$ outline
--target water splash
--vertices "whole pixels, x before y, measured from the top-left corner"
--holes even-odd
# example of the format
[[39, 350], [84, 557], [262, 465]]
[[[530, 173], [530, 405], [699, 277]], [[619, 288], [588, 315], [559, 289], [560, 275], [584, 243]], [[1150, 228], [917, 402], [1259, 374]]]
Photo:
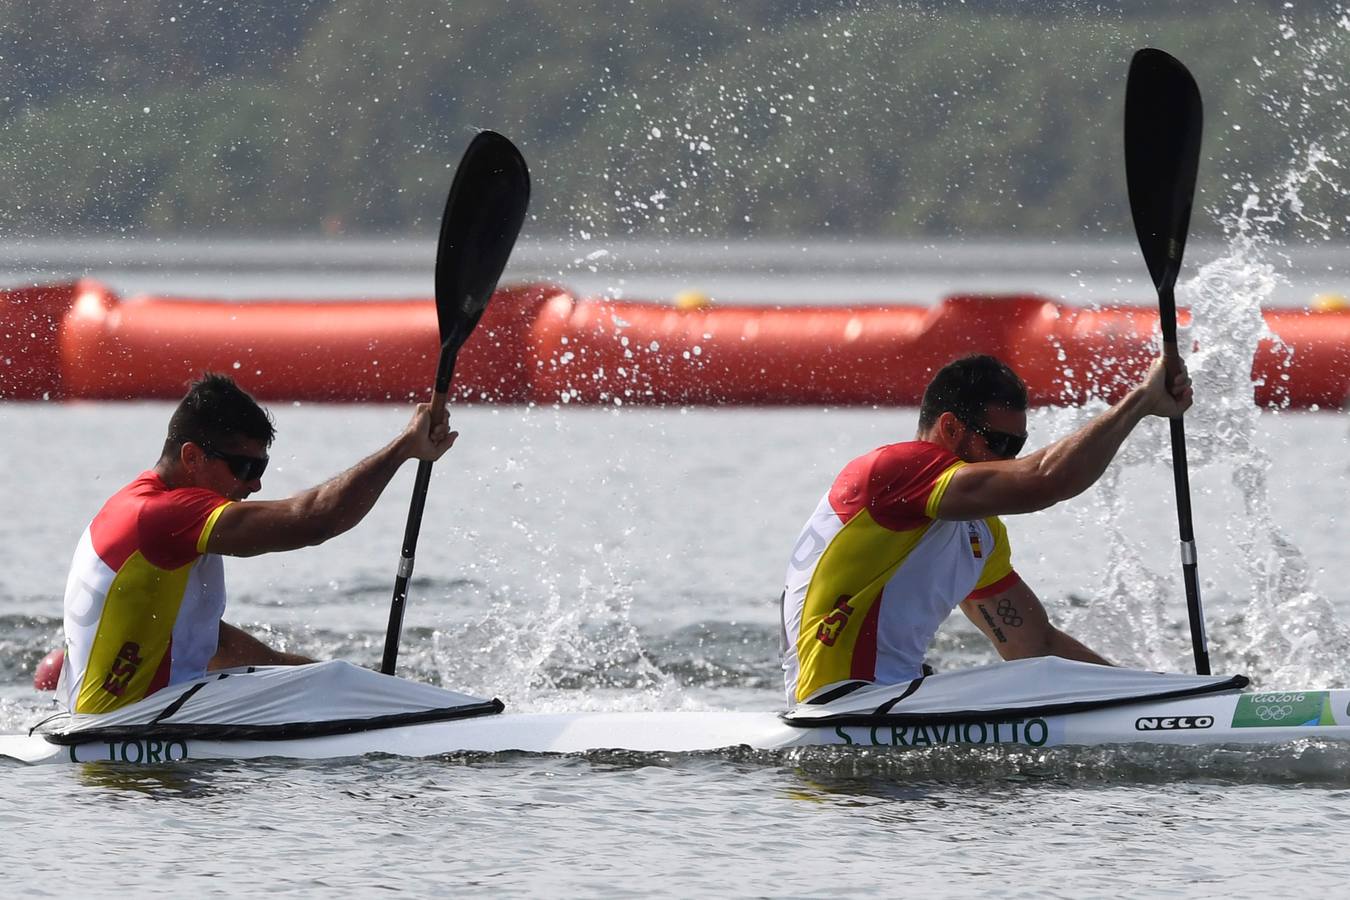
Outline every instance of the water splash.
[[[620, 581], [597, 585], [585, 571], [576, 575], [574, 587], [566, 587], [555, 574], [545, 575], [541, 593], [519, 602], [511, 596], [496, 596], [483, 620], [451, 636], [439, 630], [433, 637], [432, 655], [436, 666], [450, 682], [471, 683], [483, 692], [494, 694], [516, 711], [549, 711], [668, 709], [683, 707], [680, 687], [648, 656], [640, 633], [630, 620], [632, 590]], [[463, 647], [475, 648], [471, 657], [464, 657]]]
[[[1345, 146], [1350, 136], [1350, 104], [1346, 101], [1347, 85], [1343, 63], [1350, 38], [1350, 17], [1341, 3], [1320, 11], [1296, 10], [1288, 3], [1278, 22], [1278, 39], [1271, 42], [1272, 55], [1258, 61], [1258, 77], [1244, 88], [1259, 101], [1274, 127], [1271, 132], [1288, 141], [1289, 160], [1282, 173], [1264, 188], [1244, 178], [1230, 179], [1231, 191], [1242, 199], [1217, 215], [1227, 234], [1259, 244], [1273, 246], [1276, 234], [1292, 240], [1305, 235], [1313, 240], [1330, 240], [1342, 236], [1347, 190], [1339, 174], [1345, 170], [1331, 149]], [[1283, 75], [1291, 71], [1298, 73], [1298, 90], [1279, 90]]]
[[[1138, 454], [1141, 447], [1156, 449], [1160, 445], [1156, 436], [1135, 440], [1123, 454], [1121, 462], [1110, 467], [1098, 484], [1092, 503], [1077, 510], [1078, 528], [1085, 533], [1098, 530], [1107, 549], [1101, 593], [1102, 601], [1071, 611], [1068, 630], [1091, 647], [1101, 648], [1117, 661], [1158, 670], [1186, 669], [1177, 611], [1182, 608], [1175, 596], [1175, 572], [1164, 574], [1151, 570], [1131, 539], [1124, 524], [1133, 520], [1130, 495], [1123, 482], [1124, 467], [1160, 464], [1156, 459], [1138, 460], [1129, 458]], [[1123, 610], [1130, 627], [1121, 629], [1115, 616], [1101, 615], [1102, 609]]]
[[[1350, 631], [1340, 625], [1334, 605], [1316, 591], [1305, 555], [1274, 518], [1269, 481], [1273, 461], [1257, 435], [1262, 413], [1254, 404], [1251, 373], [1258, 345], [1270, 340], [1288, 368], [1291, 354], [1269, 330], [1260, 311], [1279, 283], [1280, 239], [1295, 239], [1306, 228], [1323, 241], [1337, 232], [1333, 218], [1322, 212], [1347, 194], [1337, 177], [1341, 165], [1325, 148], [1343, 145], [1350, 133], [1346, 120], [1338, 41], [1290, 27], [1281, 30], [1282, 41], [1304, 68], [1303, 96], [1297, 99], [1273, 97], [1264, 107], [1292, 138], [1287, 169], [1264, 188], [1242, 178], [1230, 211], [1211, 211], [1229, 237], [1225, 252], [1177, 288], [1178, 302], [1193, 313], [1178, 335], [1200, 400], [1186, 418], [1188, 456], [1192, 472], [1225, 467], [1243, 514], [1225, 523], [1226, 552], [1214, 564], [1234, 567], [1244, 584], [1237, 597], [1227, 598], [1235, 609], [1208, 608], [1208, 621], [1221, 623], [1222, 634], [1211, 649], [1215, 670], [1244, 670], [1259, 683], [1345, 685], [1344, 659], [1350, 658]], [[1126, 640], [1128, 653], [1149, 666], [1185, 666], [1186, 659], [1160, 647], [1170, 643], [1182, 604], [1177, 577], [1153, 572], [1129, 546], [1118, 524], [1129, 516], [1128, 499], [1121, 489], [1122, 469], [1165, 464], [1167, 440], [1161, 421], [1153, 421], [1126, 446], [1113, 470], [1104, 478], [1094, 506], [1081, 514], [1086, 525], [1107, 531], [1111, 548], [1105, 568], [1104, 589], [1108, 602], [1128, 611], [1137, 631]], [[1079, 613], [1074, 626], [1105, 640], [1109, 635], [1098, 614]], [[1192, 489], [1198, 517], [1206, 501]], [[1098, 410], [1089, 406], [1070, 426]], [[1201, 546], [1201, 575], [1207, 561]]]
[[1233, 550], [1229, 555], [1247, 580], [1247, 606], [1227, 627], [1238, 637], [1225, 661], [1268, 683], [1344, 683], [1344, 661], [1350, 654], [1350, 633], [1338, 624], [1334, 605], [1314, 591], [1307, 559], [1274, 518], [1268, 478], [1274, 462], [1255, 434], [1261, 414], [1252, 399], [1251, 366], [1259, 341], [1273, 339], [1261, 315], [1261, 304], [1276, 287], [1275, 267], [1265, 260], [1262, 244], [1250, 231], [1238, 231], [1225, 256], [1204, 266], [1183, 294], [1195, 317], [1188, 331], [1200, 347], [1189, 362], [1207, 402], [1187, 421], [1197, 438], [1194, 445], [1205, 450], [1196, 456], [1200, 465], [1222, 463], [1231, 466], [1231, 483], [1242, 501], [1245, 517], [1228, 523], [1224, 532]]
[[[642, 513], [634, 496], [617, 492], [613, 502], [597, 508], [577, 500], [597, 490], [615, 490], [632, 477], [622, 456], [609, 460], [596, 480], [576, 483], [576, 473], [560, 477], [553, 451], [554, 432], [563, 427], [562, 413], [555, 410], [525, 414], [526, 431], [513, 450], [520, 458], [496, 463], [487, 480], [511, 485], [516, 496], [500, 502], [508, 528], [492, 534], [467, 536], [474, 549], [466, 555], [481, 562], [485, 578], [444, 608], [464, 611], [454, 624], [442, 624], [432, 636], [426, 663], [446, 685], [472, 685], [475, 692], [496, 695], [516, 711], [680, 708], [684, 703], [678, 683], [652, 659], [632, 616], [638, 578], [622, 545], [626, 531], [603, 542], [581, 544], [580, 535], [607, 532], [590, 521], [595, 515], [618, 521], [638, 521]], [[611, 427], [615, 420], [602, 418], [599, 427]]]
[[1350, 631], [1340, 624], [1333, 604], [1315, 589], [1306, 557], [1273, 517], [1268, 479], [1273, 460], [1255, 437], [1258, 416], [1245, 378], [1259, 341], [1272, 338], [1260, 316], [1260, 304], [1273, 290], [1277, 274], [1267, 259], [1280, 255], [1276, 234], [1294, 237], [1305, 228], [1320, 241], [1343, 235], [1329, 211], [1348, 194], [1338, 175], [1343, 167], [1326, 148], [1344, 146], [1350, 135], [1343, 64], [1347, 19], [1338, 9], [1339, 22], [1296, 22], [1289, 12], [1281, 22], [1281, 52], [1301, 67], [1302, 81], [1299, 97], [1273, 97], [1265, 107], [1291, 139], [1291, 161], [1285, 172], [1264, 190], [1253, 186], [1235, 212], [1219, 217], [1230, 237], [1229, 254], [1203, 268], [1187, 291], [1201, 348], [1191, 365], [1213, 376], [1214, 413], [1201, 420], [1210, 426], [1214, 439], [1207, 442], [1232, 465], [1231, 482], [1243, 501], [1245, 521], [1229, 522], [1227, 533], [1249, 585], [1248, 603], [1233, 625], [1242, 639], [1234, 644], [1231, 658], [1269, 683], [1346, 684], [1344, 661], [1350, 657]]
[[[1316, 592], [1307, 560], [1273, 515], [1269, 477], [1274, 461], [1258, 435], [1262, 413], [1253, 400], [1252, 365], [1259, 343], [1276, 340], [1260, 311], [1279, 281], [1264, 241], [1242, 231], [1231, 239], [1224, 255], [1202, 266], [1195, 277], [1178, 286], [1178, 300], [1193, 316], [1177, 333], [1200, 400], [1185, 418], [1196, 522], [1206, 515], [1209, 494], [1200, 487], [1204, 475], [1228, 472], [1228, 483], [1243, 513], [1223, 523], [1223, 548], [1201, 546], [1201, 577], [1223, 567], [1226, 580], [1239, 579], [1236, 597], [1212, 590], [1214, 580], [1201, 581], [1214, 670], [1247, 672], [1257, 684], [1339, 686], [1346, 682], [1344, 660], [1350, 657], [1350, 631], [1340, 626], [1334, 604]], [[1191, 665], [1185, 622], [1185, 599], [1176, 568], [1146, 561], [1126, 527], [1139, 519], [1128, 481], [1139, 469], [1154, 474], [1170, 470], [1170, 444], [1166, 424], [1158, 418], [1143, 422], [1099, 483], [1090, 500], [1075, 510], [1081, 531], [1099, 534], [1106, 549], [1098, 602], [1070, 613], [1067, 629], [1093, 646], [1106, 647], [1122, 661], [1158, 669], [1185, 669]], [[1064, 434], [1101, 412], [1105, 405], [1098, 401], [1052, 417], [1051, 428]], [[1103, 615], [1103, 610], [1122, 611], [1118, 616]]]

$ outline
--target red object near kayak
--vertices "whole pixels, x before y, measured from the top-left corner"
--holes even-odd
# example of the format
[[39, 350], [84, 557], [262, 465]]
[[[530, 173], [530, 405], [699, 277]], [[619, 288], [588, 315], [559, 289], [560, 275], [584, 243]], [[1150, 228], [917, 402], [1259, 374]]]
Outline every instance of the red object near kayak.
[[41, 691], [51, 691], [57, 688], [58, 682], [64, 659], [64, 652], [62, 647], [51, 651], [40, 661], [35, 669], [33, 683], [35, 689]]
[[[976, 351], [1000, 356], [1022, 374], [1035, 405], [1074, 405], [1094, 396], [1113, 401], [1142, 376], [1156, 349], [1157, 310], [1146, 306], [1080, 308], [1025, 294], [952, 296], [935, 305], [776, 306], [685, 304], [583, 299], [551, 284], [525, 284], [500, 289], [460, 354], [452, 391], [460, 401], [502, 403], [915, 406], [931, 374], [951, 359]], [[177, 399], [203, 370], [227, 373], [260, 399], [346, 402], [409, 401], [428, 396], [439, 350], [436, 310], [431, 299], [230, 301], [144, 296], [121, 301], [93, 280], [0, 292], [0, 399]], [[1262, 406], [1341, 408], [1350, 392], [1350, 312], [1279, 309], [1263, 313], [1274, 339], [1260, 343], [1253, 366], [1254, 398]]]

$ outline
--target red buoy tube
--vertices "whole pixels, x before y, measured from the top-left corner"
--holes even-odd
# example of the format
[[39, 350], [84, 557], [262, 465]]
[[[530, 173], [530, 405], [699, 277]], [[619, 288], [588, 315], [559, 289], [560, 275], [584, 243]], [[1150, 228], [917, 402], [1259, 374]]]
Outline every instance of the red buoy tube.
[[[105, 294], [82, 293], [65, 317], [60, 334], [61, 383], [67, 396], [97, 399], [180, 398], [189, 382], [206, 370], [227, 374], [260, 399], [363, 402], [426, 399], [428, 372], [435, 372], [440, 350], [435, 306], [426, 300], [257, 301], [237, 302], [143, 296], [118, 304]], [[520, 345], [536, 307], [558, 289], [543, 284], [499, 291], [461, 355], [455, 396], [467, 399], [519, 402], [527, 382], [526, 354]]]
[[1152, 359], [1156, 315], [1135, 307], [1093, 311], [1064, 306], [1032, 295], [958, 295], [931, 307], [884, 305], [841, 307], [694, 306], [683, 310], [649, 303], [583, 300], [559, 294], [542, 307], [534, 326], [532, 347], [537, 356], [533, 396], [536, 402], [699, 404], [918, 405], [927, 382], [940, 367], [963, 354], [988, 353], [1008, 361], [1026, 381], [1033, 405], [1078, 403], [1090, 395], [1118, 395], [1134, 383]]
[[41, 691], [54, 691], [57, 687], [64, 659], [64, 652], [63, 648], [57, 648], [45, 655], [35, 669], [33, 683], [35, 689]]
[[[1158, 348], [1156, 308], [1139, 306], [1081, 308], [1026, 294], [950, 296], [936, 305], [776, 306], [720, 305], [688, 296], [676, 305], [576, 297], [562, 288], [541, 282], [499, 289], [459, 356], [453, 393], [458, 401], [502, 403], [737, 405], [916, 405], [928, 380], [939, 367], [962, 354], [989, 353], [1005, 359], [1023, 376], [1035, 405], [1074, 405], [1094, 396], [1113, 402], [1142, 377]], [[0, 291], [0, 399], [178, 399], [190, 381], [207, 369], [229, 374], [259, 399], [356, 402], [421, 400], [439, 353], [437, 318], [432, 300], [239, 301], [148, 297], [119, 300], [97, 281]], [[1263, 406], [1341, 408], [1350, 392], [1350, 309], [1276, 309], [1263, 312], [1272, 337], [1259, 343], [1252, 371], [1255, 401]]]

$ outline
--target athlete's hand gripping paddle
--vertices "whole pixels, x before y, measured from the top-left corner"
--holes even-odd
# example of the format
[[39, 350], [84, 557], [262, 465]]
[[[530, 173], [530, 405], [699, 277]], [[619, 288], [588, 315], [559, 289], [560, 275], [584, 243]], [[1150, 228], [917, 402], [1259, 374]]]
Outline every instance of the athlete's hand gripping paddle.
[[[1141, 49], [1133, 56], [1127, 80], [1125, 112], [1125, 160], [1130, 207], [1136, 233], [1158, 295], [1165, 362], [1169, 381], [1182, 370], [1178, 346], [1174, 290], [1186, 241], [1198, 168], [1203, 118], [1202, 100], [1193, 77], [1178, 60], [1157, 49]], [[1169, 419], [1183, 569], [1196, 670], [1200, 675], [1210, 673], [1206, 636], [1198, 582], [1197, 557], [1193, 531], [1183, 419]]]
[[[457, 355], [481, 318], [505, 266], [525, 218], [530, 192], [529, 171], [518, 150], [506, 137], [484, 130], [469, 143], [454, 177], [441, 222], [435, 271], [435, 297], [441, 346], [432, 401], [433, 410], [444, 405], [453, 376]], [[396, 665], [407, 594], [432, 466], [430, 461], [419, 462], [394, 589], [381, 671], [392, 676]]]

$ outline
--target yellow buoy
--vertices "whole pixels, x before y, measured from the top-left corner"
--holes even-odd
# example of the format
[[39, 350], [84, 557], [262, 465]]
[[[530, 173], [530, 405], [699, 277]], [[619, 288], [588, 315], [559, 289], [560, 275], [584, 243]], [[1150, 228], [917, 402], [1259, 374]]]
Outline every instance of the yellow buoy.
[[712, 300], [706, 295], [696, 290], [686, 290], [675, 295], [674, 302], [676, 309], [683, 311], [688, 311], [709, 308], [712, 304]]
[[1350, 309], [1350, 302], [1345, 295], [1331, 293], [1320, 293], [1313, 298], [1312, 307], [1315, 312], [1340, 312]]

